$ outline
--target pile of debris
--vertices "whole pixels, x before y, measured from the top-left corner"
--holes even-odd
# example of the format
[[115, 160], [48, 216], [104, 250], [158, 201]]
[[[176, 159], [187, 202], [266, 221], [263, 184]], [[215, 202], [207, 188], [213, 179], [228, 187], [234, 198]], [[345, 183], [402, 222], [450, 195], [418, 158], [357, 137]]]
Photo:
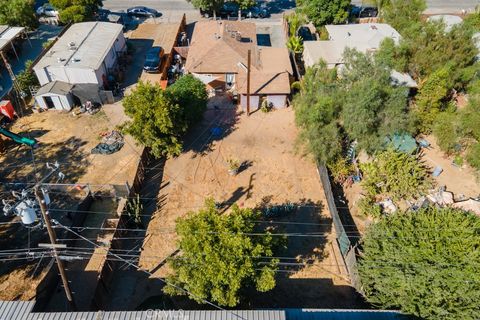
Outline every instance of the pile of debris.
[[122, 134], [118, 130], [113, 130], [113, 131], [102, 134], [103, 138], [101, 143], [100, 143], [91, 150], [91, 154], [112, 154], [118, 151], [123, 147], [124, 143], [124, 139]]

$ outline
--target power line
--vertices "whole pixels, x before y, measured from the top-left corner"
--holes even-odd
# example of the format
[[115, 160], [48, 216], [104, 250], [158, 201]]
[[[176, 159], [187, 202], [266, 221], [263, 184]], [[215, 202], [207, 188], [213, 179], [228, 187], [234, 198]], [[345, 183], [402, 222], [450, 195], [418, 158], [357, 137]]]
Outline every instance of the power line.
[[[150, 272], [146, 270], [142, 269], [131, 262], [118, 256], [117, 254], [111, 253], [114, 257], [116, 257], [121, 260], [125, 263], [133, 267], [137, 270], [142, 271], [149, 275], [149, 276], [153, 276], [153, 273]], [[185, 293], [190, 295], [195, 298], [198, 299], [196, 296], [187, 290], [183, 288], [171, 283], [165, 279], [157, 278], [158, 279], [163, 282], [167, 285], [171, 286]], [[235, 314], [235, 313], [225, 309], [207, 300], [203, 299], [200, 298], [201, 301], [214, 307], [220, 310], [222, 310], [230, 313], [238, 318], [239, 318], [243, 319], [244, 318]], [[85, 240], [95, 246], [100, 248], [102, 248], [93, 242], [85, 238], [80, 234], [61, 224], [57, 222], [59, 226]]]

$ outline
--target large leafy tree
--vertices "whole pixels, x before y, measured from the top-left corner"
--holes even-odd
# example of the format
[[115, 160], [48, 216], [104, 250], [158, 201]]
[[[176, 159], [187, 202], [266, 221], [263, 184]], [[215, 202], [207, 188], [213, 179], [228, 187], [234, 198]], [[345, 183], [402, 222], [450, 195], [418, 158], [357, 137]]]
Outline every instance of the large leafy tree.
[[392, 87], [390, 76], [391, 71], [385, 63], [376, 61], [373, 56], [363, 54], [354, 50], [347, 49], [344, 54], [344, 67], [339, 79], [335, 70], [328, 70], [323, 62], [307, 70], [301, 85], [300, 92], [294, 99], [294, 105], [296, 113], [296, 122], [300, 129], [300, 139], [317, 160], [328, 163], [336, 161], [342, 153], [344, 142], [357, 140], [359, 148], [371, 154], [385, 148], [385, 138], [396, 133], [413, 132], [413, 121], [409, 114], [408, 103], [408, 89], [401, 87]]
[[480, 218], [471, 213], [465, 212], [458, 209], [429, 207], [418, 211], [395, 214], [385, 217], [369, 229], [363, 240], [363, 252], [360, 257], [359, 270], [363, 287], [368, 301], [382, 308], [397, 309], [424, 319], [440, 320], [445, 319], [461, 319], [470, 320], [477, 319], [480, 312], [480, 272]]
[[362, 164], [361, 168], [364, 174], [362, 185], [368, 196], [372, 198], [379, 197], [388, 197], [394, 200], [410, 200], [421, 195], [429, 189], [431, 185], [431, 180], [429, 176], [428, 171], [424, 164], [420, 162], [416, 156], [410, 155], [390, 148], [376, 155], [372, 162]]
[[35, 16], [34, 7], [34, 0], [0, 0], [0, 24], [4, 25], [17, 26], [22, 26], [24, 27], [33, 28], [37, 26], [38, 22]]
[[[190, 212], [188, 216], [177, 221], [176, 229], [181, 255], [176, 258], [172, 258], [169, 262], [174, 272], [167, 280], [172, 284], [184, 290], [180, 290], [173, 286], [167, 286], [163, 289], [170, 295], [185, 294], [202, 304], [207, 300], [223, 306], [235, 307], [240, 301], [242, 289], [251, 286], [255, 287], [258, 291], [265, 292], [275, 288], [275, 272], [277, 268], [278, 259], [264, 259], [272, 256], [275, 243], [274, 239], [266, 230], [264, 236], [250, 235], [255, 229], [255, 220], [259, 220], [259, 214], [249, 209], [241, 209], [234, 204], [231, 214], [220, 214], [212, 200], [207, 200], [206, 207], [198, 212]], [[261, 261], [269, 261], [266, 263], [258, 263]]]
[[304, 14], [318, 27], [323, 26], [327, 24], [336, 24], [343, 23], [347, 20], [349, 13], [350, 4], [350, 0], [297, 0], [297, 6], [299, 11]]
[[208, 96], [205, 86], [200, 80], [191, 75], [185, 75], [179, 79], [172, 85], [167, 90], [173, 95], [175, 102], [183, 108], [184, 117], [188, 124], [192, 124], [201, 119], [203, 114], [206, 109]]
[[422, 12], [426, 9], [426, 5], [425, 0], [391, 0], [387, 1], [380, 1], [385, 3], [383, 5], [381, 8], [381, 14], [384, 19], [388, 23], [400, 33], [406, 36], [408, 32], [410, 32], [417, 27], [421, 17]]
[[360, 148], [372, 153], [383, 148], [386, 136], [402, 132], [412, 131], [411, 119], [408, 115], [408, 89], [401, 87], [392, 87], [390, 76], [391, 70], [378, 62], [372, 56], [366, 55], [354, 50], [347, 49], [344, 54], [345, 67], [343, 69], [341, 82], [344, 92], [344, 104], [342, 114], [343, 126], [350, 140], [357, 140]]
[[295, 109], [295, 121], [300, 130], [299, 140], [309, 153], [313, 155], [316, 160], [325, 163], [333, 161], [341, 154], [342, 150], [340, 127], [338, 120], [341, 109], [341, 104], [336, 96], [336, 88], [337, 74], [335, 69], [329, 70], [325, 63], [321, 63], [311, 68], [308, 68], [302, 81], [300, 93], [295, 96], [293, 104]]
[[141, 144], [151, 149], [152, 154], [156, 157], [179, 155], [182, 149], [181, 137], [187, 130], [188, 124], [183, 115], [182, 107], [175, 102], [174, 98], [170, 92], [162, 90], [160, 86], [153, 84], [140, 82], [130, 95], [126, 96], [123, 101], [123, 106], [126, 114], [132, 119], [124, 124], [124, 130], [135, 138]]
[[92, 20], [98, 8], [102, 6], [102, 0], [50, 0], [50, 2], [53, 6], [59, 10], [60, 19], [63, 23], [67, 23], [72, 22], [74, 23]]
[[220, 10], [225, 1], [223, 0], [189, 0], [195, 8], [207, 11], [210, 10], [213, 12], [215, 19], [216, 17], [216, 12]]

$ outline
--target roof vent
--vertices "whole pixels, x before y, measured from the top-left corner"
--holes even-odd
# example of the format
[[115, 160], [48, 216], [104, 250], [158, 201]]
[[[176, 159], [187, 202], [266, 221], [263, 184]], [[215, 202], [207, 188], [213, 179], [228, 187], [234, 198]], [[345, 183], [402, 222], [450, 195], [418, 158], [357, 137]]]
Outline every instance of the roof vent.
[[73, 42], [69, 42], [68, 46], [69, 50], [76, 50], [77, 47], [76, 46], [75, 42], [71, 41]]
[[57, 60], [57, 62], [60, 62], [58, 63], [63, 62], [67, 60], [64, 58], [59, 57]]
[[235, 38], [237, 41], [241, 41], [242, 39], [241, 33], [240, 32], [236, 32], [235, 37]]
[[80, 59], [78, 58], [73, 58], [72, 57], [71, 62], [75, 63], [80, 62]]

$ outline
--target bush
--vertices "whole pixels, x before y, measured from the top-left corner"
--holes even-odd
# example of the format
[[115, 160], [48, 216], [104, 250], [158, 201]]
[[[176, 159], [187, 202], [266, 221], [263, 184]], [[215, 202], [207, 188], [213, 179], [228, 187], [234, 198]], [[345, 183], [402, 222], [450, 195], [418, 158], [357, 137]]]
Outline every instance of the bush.
[[479, 141], [468, 148], [467, 159], [468, 163], [473, 167], [478, 170], [480, 170], [480, 145]]
[[381, 207], [381, 206], [376, 203], [374, 198], [370, 196], [364, 196], [359, 200], [358, 205], [359, 212], [360, 214], [374, 218], [379, 218], [383, 215], [383, 211]]
[[404, 313], [414, 315], [422, 319], [443, 320], [452, 319], [475, 320], [480, 313], [480, 262], [480, 218], [473, 214], [457, 209], [431, 207], [414, 212], [398, 213], [386, 216], [373, 225], [363, 237], [363, 252], [360, 256], [359, 269], [362, 284], [367, 300], [374, 305], [384, 309], [399, 309]]
[[347, 161], [344, 157], [341, 157], [334, 161], [328, 164], [328, 167], [335, 182], [340, 184], [345, 182], [348, 177], [355, 173], [355, 169], [353, 165]]
[[410, 200], [419, 196], [426, 192], [431, 186], [432, 182], [427, 169], [424, 164], [419, 161], [417, 157], [391, 149], [377, 154], [372, 162], [360, 165], [363, 173], [362, 185], [369, 196], [373, 198], [377, 196], [388, 197], [395, 201], [404, 200]]
[[441, 112], [436, 118], [435, 123], [433, 127], [433, 133], [440, 148], [443, 151], [450, 154], [457, 151], [459, 143], [460, 135], [460, 127], [459, 118], [457, 113], [445, 112]]

